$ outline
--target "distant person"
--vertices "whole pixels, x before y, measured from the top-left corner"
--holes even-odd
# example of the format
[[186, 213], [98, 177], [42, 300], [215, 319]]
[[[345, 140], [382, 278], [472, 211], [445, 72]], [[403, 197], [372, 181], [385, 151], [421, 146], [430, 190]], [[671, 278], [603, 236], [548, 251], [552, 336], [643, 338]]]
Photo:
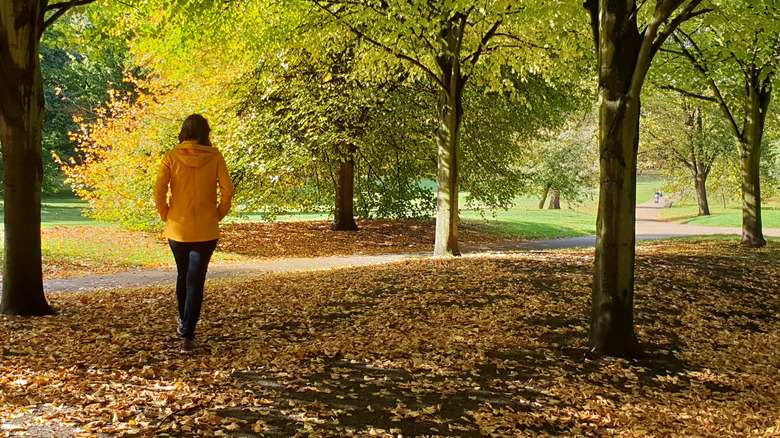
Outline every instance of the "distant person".
[[659, 201], [662, 196], [662, 194], [660, 190], [657, 190], [655, 193], [655, 203], [659, 203]]
[[[219, 238], [219, 223], [230, 210], [234, 190], [223, 156], [212, 144], [209, 138], [211, 130], [207, 121], [203, 116], [195, 114], [186, 118], [178, 138], [180, 143], [163, 156], [154, 190], [156, 206], [165, 225], [165, 233], [177, 265], [176, 293], [178, 304], [178, 332], [181, 336], [181, 353], [192, 353], [195, 349], [195, 329], [201, 313], [207, 268]], [[217, 188], [221, 196], [217, 200]], [[167, 199], [170, 186], [170, 200]]]

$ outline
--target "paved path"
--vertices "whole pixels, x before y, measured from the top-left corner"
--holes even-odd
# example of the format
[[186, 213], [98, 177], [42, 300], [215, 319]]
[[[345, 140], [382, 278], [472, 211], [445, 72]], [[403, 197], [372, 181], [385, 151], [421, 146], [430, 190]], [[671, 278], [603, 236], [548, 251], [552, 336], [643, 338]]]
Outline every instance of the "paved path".
[[[273, 272], [294, 271], [365, 265], [430, 256], [431, 252], [412, 254], [365, 255], [338, 256], [311, 258], [298, 258], [276, 259], [260, 262], [218, 265], [210, 266], [208, 275], [208, 279], [238, 277]], [[129, 271], [116, 274], [45, 280], [44, 285], [45, 292], [103, 289], [161, 284], [172, 284], [175, 280], [175, 272], [171, 269]], [[652, 200], [637, 205], [636, 237], [638, 241], [662, 239], [683, 236], [724, 234], [733, 235], [741, 235], [741, 227], [706, 227], [663, 222], [658, 220], [659, 213], [664, 204], [663, 200], [657, 204]], [[536, 240], [478, 247], [463, 248], [464, 253], [473, 253], [507, 251], [539, 251], [580, 247], [595, 247], [595, 236], [581, 236], [579, 237]], [[764, 235], [780, 237], [780, 229], [764, 228]]]

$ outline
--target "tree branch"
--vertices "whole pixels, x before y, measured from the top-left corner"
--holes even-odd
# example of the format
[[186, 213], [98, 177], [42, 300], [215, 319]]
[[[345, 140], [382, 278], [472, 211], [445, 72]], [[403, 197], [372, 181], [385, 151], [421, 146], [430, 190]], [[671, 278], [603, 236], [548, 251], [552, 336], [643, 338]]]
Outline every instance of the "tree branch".
[[497, 30], [501, 24], [503, 20], [498, 20], [500, 21], [495, 22], [492, 27], [488, 30], [481, 40], [479, 45], [476, 51], [466, 59], [472, 58], [470, 62], [471, 62], [472, 66], [476, 65], [487, 44], [492, 37], [495, 36]]
[[684, 96], [690, 97], [701, 100], [717, 103], [718, 101], [716, 98], [695, 93], [670, 85], [662, 85], [656, 84], [657, 89], [674, 91]]
[[[682, 23], [691, 19], [696, 16], [712, 11], [712, 9], [704, 9], [697, 11], [693, 10], [698, 7], [702, 0], [691, 0], [684, 10], [677, 15], [663, 30], [656, 38], [653, 44], [653, 57], [663, 44], [669, 37], [672, 34], [677, 30]], [[672, 11], [684, 1], [681, 0], [676, 0], [679, 2]]]
[[41, 29], [41, 36], [45, 29], [52, 25], [52, 24], [69, 10], [74, 7], [88, 4], [93, 2], [96, 0], [72, 0], [68, 2], [63, 2], [51, 4], [46, 7], [46, 11], [55, 11], [49, 18], [45, 20]]
[[328, 14], [332, 16], [346, 27], [357, 36], [364, 39], [376, 47], [398, 58], [408, 62], [418, 67], [443, 89], [447, 89], [445, 85], [439, 77], [431, 70], [419, 61], [409, 56], [396, 52], [391, 48], [370, 37], [363, 32], [346, 22], [337, 14], [316, 0], [311, 1]]
[[584, 0], [583, 6], [589, 13], [591, 19], [591, 23], [590, 23], [595, 45], [596, 53], [598, 53], [599, 47], [599, 41], [600, 37], [599, 32], [599, 11], [598, 0]]
[[[688, 49], [683, 41], [675, 34], [671, 36], [680, 49], [684, 57], [691, 63], [694, 68], [704, 78], [713, 94], [720, 109], [727, 121], [732, 131], [736, 138], [742, 138], [742, 134], [737, 123], [724, 99], [720, 90], [717, 84], [710, 76], [706, 68]], [[685, 36], [693, 43], [691, 36]]]

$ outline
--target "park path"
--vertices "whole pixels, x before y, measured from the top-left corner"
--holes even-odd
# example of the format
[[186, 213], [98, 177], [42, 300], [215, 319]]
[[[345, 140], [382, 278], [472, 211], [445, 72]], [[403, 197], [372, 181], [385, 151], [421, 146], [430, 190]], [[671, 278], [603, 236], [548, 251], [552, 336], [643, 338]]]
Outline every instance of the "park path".
[[[426, 257], [432, 254], [428, 252], [409, 254], [361, 255], [337, 256], [324, 257], [272, 259], [267, 261], [226, 264], [215, 264], [209, 267], [208, 279], [240, 277], [266, 273], [324, 269], [352, 266], [361, 266], [407, 259]], [[122, 273], [69, 278], [44, 280], [45, 292], [105, 289], [162, 284], [172, 284], [175, 280], [175, 270], [170, 268], [127, 271]], [[660, 210], [664, 205], [664, 198], [658, 203], [650, 200], [637, 205], [636, 237], [638, 241], [697, 235], [741, 235], [741, 227], [706, 227], [663, 222], [658, 219]], [[595, 235], [578, 237], [534, 240], [463, 248], [463, 252], [467, 254], [509, 251], [519, 251], [524, 252], [595, 246]], [[780, 237], [780, 229], [764, 228], [764, 235]]]

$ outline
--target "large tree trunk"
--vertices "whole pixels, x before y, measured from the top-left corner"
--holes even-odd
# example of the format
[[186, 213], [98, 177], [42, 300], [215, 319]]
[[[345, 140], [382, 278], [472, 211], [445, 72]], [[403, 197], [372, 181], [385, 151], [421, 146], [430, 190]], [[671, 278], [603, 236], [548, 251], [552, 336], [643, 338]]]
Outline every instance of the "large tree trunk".
[[335, 186], [335, 195], [334, 218], [331, 229], [337, 231], [357, 231], [358, 227], [354, 219], [354, 158], [353, 154], [355, 150], [354, 146], [349, 148], [349, 154], [345, 156], [340, 160], [337, 180]]
[[765, 118], [771, 98], [772, 85], [769, 77], [763, 80], [759, 80], [760, 70], [753, 68], [750, 72], [746, 85], [747, 94], [745, 104], [745, 117], [742, 137], [738, 142], [740, 157], [742, 181], [742, 198], [743, 222], [741, 243], [745, 246], [752, 247], [762, 247], [766, 245], [766, 241], [763, 236], [761, 212], [760, 171], [761, 146], [765, 122]]
[[[637, 66], [642, 41], [635, 20], [630, 17], [633, 13], [630, 2], [601, 0], [599, 4], [600, 18], [597, 44], [599, 69], [599, 102], [600, 183], [594, 277], [589, 338], [589, 345], [596, 353], [620, 356], [633, 354], [637, 348], [633, 314], [635, 246], [636, 173], [640, 114], [639, 89], [633, 89], [636, 74], [644, 75], [650, 63]], [[645, 71], [637, 73], [638, 68]]]
[[0, 313], [20, 315], [39, 315], [53, 313], [44, 296], [42, 280], [40, 219], [42, 170], [41, 138], [44, 103], [42, 80], [39, 61], [39, 44], [46, 2], [26, 1], [9, 2], [4, 0], [0, 5], [0, 141], [2, 145], [4, 180], [5, 237], [2, 302], [0, 302]]
[[767, 245], [763, 235], [761, 212], [760, 175], [760, 146], [755, 148], [755, 145], [740, 144], [741, 155], [740, 164], [741, 169], [742, 207], [742, 213], [743, 219], [741, 244], [748, 247], [762, 247]]
[[557, 210], [561, 209], [560, 204], [560, 193], [558, 190], [554, 190], [551, 195], [549, 204], [548, 209], [557, 209]]
[[459, 213], [458, 192], [460, 141], [460, 130], [463, 113], [462, 96], [466, 78], [462, 76], [459, 55], [459, 39], [462, 35], [462, 29], [458, 30], [454, 22], [450, 21], [442, 36], [442, 51], [437, 57], [437, 63], [441, 73], [443, 88], [440, 92], [438, 102], [439, 118], [436, 132], [437, 148], [437, 181], [438, 185], [437, 198], [437, 214], [435, 236], [434, 255], [441, 256], [450, 252], [454, 255], [460, 255], [458, 243], [458, 233]]

